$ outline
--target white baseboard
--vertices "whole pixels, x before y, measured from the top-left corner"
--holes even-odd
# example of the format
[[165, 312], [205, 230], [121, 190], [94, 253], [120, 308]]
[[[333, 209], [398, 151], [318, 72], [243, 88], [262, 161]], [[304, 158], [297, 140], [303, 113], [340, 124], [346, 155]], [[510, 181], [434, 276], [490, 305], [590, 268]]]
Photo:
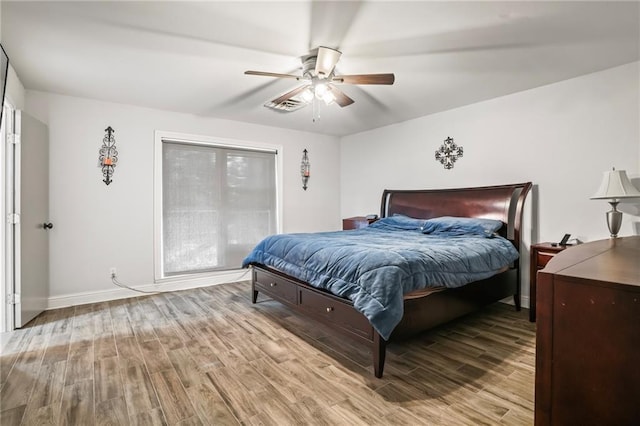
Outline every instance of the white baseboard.
[[[202, 278], [188, 280], [170, 281], [153, 284], [131, 287], [144, 291], [158, 291], [158, 292], [183, 290], [246, 280], [250, 279], [250, 270], [242, 270], [238, 271], [231, 271], [219, 274], [214, 277]], [[48, 298], [47, 303], [47, 310], [91, 303], [95, 303], [126, 298], [143, 296], [145, 294], [118, 287], [113, 289], [90, 292], [84, 292], [52, 297]], [[525, 308], [530, 308], [530, 303], [529, 296], [524, 294], [521, 298], [521, 306]], [[503, 303], [514, 305], [513, 298], [509, 297], [500, 301]]]
[[[162, 292], [183, 290], [246, 280], [250, 279], [250, 270], [240, 270], [221, 273], [213, 277], [201, 278], [188, 280], [170, 281], [131, 287], [141, 291]], [[90, 292], [83, 292], [64, 295], [49, 297], [47, 301], [47, 310], [79, 305], [102, 302], [126, 298], [143, 296], [145, 294], [119, 287], [114, 285], [113, 289]]]

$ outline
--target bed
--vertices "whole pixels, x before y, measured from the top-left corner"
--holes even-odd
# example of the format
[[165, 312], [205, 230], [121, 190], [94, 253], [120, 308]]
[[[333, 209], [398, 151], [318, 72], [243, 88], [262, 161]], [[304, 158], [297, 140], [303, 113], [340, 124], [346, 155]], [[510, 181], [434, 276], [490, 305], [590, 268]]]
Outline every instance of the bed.
[[[258, 295], [262, 293], [330, 327], [334, 330], [372, 347], [374, 375], [381, 378], [383, 373], [387, 341], [409, 337], [508, 297], [513, 297], [516, 309], [520, 310], [520, 281], [519, 254], [524, 200], [531, 188], [531, 182], [517, 184], [468, 188], [421, 190], [383, 190], [379, 221], [362, 230], [309, 234], [287, 234], [269, 237], [259, 244], [245, 260], [244, 266], [252, 265], [252, 302], [256, 304]], [[443, 222], [464, 220], [484, 227], [475, 235], [458, 236], [455, 232], [438, 233]], [[473, 270], [471, 276], [438, 272], [432, 275], [433, 264], [445, 265], [448, 261], [465, 265]], [[475, 259], [476, 252], [490, 243], [498, 246], [488, 258]], [[416, 266], [412, 257], [431, 259], [431, 264]], [[448, 245], [453, 250], [440, 257], [438, 250], [446, 250]], [[495, 228], [484, 229], [485, 223], [499, 223]], [[395, 246], [386, 250], [384, 239]], [[431, 224], [436, 223], [435, 233]]]

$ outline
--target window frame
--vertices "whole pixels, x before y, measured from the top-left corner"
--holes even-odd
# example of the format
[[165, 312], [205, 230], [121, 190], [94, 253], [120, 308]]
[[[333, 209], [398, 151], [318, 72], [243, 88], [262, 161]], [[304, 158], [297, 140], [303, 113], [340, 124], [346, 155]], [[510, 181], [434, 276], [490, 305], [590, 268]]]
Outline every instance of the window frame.
[[246, 274], [246, 270], [238, 269], [179, 274], [164, 275], [163, 254], [163, 143], [184, 143], [182, 144], [268, 152], [274, 152], [276, 167], [276, 233], [282, 233], [283, 179], [283, 146], [274, 144], [257, 142], [175, 132], [156, 130], [154, 136], [154, 283], [160, 283], [178, 281], [195, 280], [214, 277], [227, 276], [229, 280], [233, 280], [233, 275], [237, 275], [239, 279]]

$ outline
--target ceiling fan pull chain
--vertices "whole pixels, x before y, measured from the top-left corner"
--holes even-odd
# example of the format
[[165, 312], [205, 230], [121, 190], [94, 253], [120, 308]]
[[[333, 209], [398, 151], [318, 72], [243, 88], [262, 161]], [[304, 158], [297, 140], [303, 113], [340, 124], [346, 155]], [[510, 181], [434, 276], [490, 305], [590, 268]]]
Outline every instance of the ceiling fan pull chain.
[[319, 104], [318, 99], [314, 96], [311, 103], [312, 103], [312, 120], [314, 123], [320, 120], [319, 108]]

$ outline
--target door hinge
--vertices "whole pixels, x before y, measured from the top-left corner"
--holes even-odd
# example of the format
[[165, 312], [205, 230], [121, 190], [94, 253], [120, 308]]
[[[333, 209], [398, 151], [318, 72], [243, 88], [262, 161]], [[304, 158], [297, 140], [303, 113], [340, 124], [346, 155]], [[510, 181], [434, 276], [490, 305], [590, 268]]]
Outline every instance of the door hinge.
[[9, 305], [13, 305], [20, 304], [20, 294], [18, 294], [12, 293], [14, 294], [9, 294], [7, 297], [7, 304]]
[[20, 136], [19, 134], [11, 133], [6, 136], [8, 136], [7, 139], [8, 143], [13, 144], [15, 145], [20, 143]]
[[20, 222], [20, 216], [19, 214], [11, 213], [13, 214], [8, 214], [7, 219], [8, 224], [19, 224]]

